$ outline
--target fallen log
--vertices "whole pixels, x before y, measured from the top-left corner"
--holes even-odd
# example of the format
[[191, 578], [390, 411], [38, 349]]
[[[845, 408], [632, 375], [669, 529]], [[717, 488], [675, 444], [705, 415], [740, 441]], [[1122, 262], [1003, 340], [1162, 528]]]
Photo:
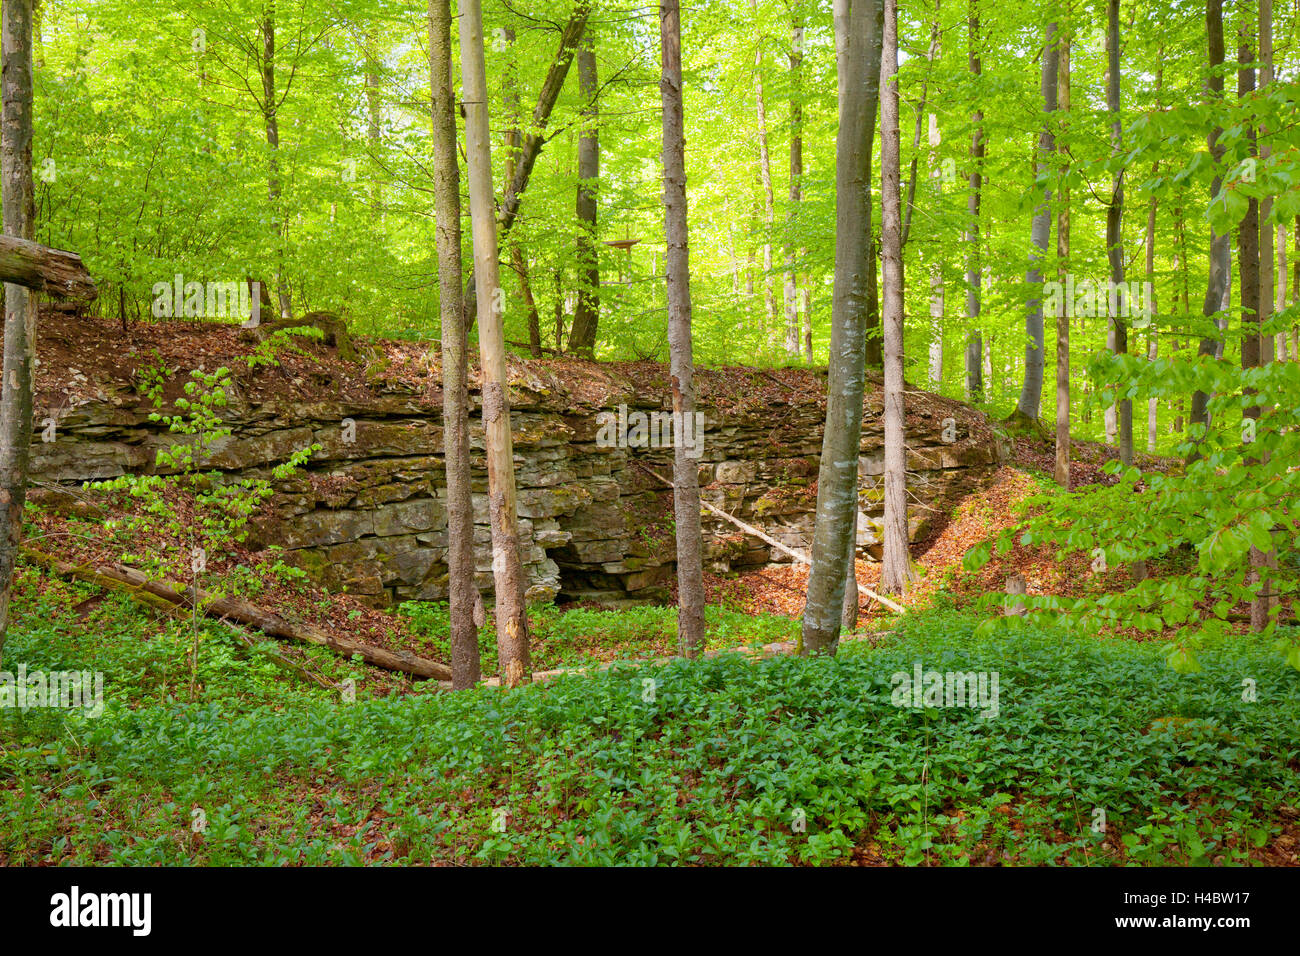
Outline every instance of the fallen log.
[[22, 286], [52, 297], [86, 303], [94, 300], [98, 293], [93, 279], [77, 254], [47, 247], [31, 241], [10, 236], [0, 236], [0, 280]]
[[[198, 609], [207, 616], [221, 620], [228, 620], [260, 630], [268, 636], [286, 638], [324, 647], [344, 656], [359, 656], [370, 665], [427, 679], [451, 680], [450, 666], [402, 651], [391, 651], [334, 636], [309, 624], [296, 623], [238, 597], [218, 597], [197, 588]], [[145, 603], [158, 607], [159, 603], [188, 608], [194, 608], [195, 589], [169, 579], [153, 580], [137, 569], [118, 564], [95, 568], [61, 561], [30, 547], [23, 547], [22, 554], [34, 563], [60, 574], [99, 584], [130, 591]]]
[[[800, 563], [811, 566], [812, 562], [810, 557], [785, 545], [757, 528], [748, 524], [706, 501], [700, 499], [703, 507], [749, 534], [756, 537]], [[906, 613], [906, 608], [891, 600], [880, 595], [858, 581], [860, 591], [896, 613]], [[670, 488], [673, 487], [671, 482], [652, 470], [641, 466], [650, 474]]]
[[[162, 614], [175, 618], [189, 618], [186, 605], [173, 602], [141, 589], [117, 576], [96, 571], [86, 566], [63, 562], [27, 546], [23, 554], [28, 560], [46, 569], [65, 576], [92, 583], [102, 588], [128, 594], [136, 601]], [[338, 686], [275, 650], [268, 654], [273, 663], [303, 679], [325, 689], [336, 690]], [[249, 650], [256, 650], [271, 641], [258, 641], [233, 622], [223, 621], [236, 641]]]

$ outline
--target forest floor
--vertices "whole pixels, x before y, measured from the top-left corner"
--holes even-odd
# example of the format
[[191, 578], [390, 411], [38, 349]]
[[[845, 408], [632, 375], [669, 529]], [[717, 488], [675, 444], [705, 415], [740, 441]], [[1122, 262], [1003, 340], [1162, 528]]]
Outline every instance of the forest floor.
[[[1237, 632], [1198, 651], [1203, 672], [1182, 676], [1167, 668], [1158, 643], [1133, 633], [1081, 634], [1029, 619], [981, 637], [979, 600], [1015, 571], [1025, 576], [1030, 594], [1073, 596], [1125, 588], [1127, 571], [1093, 574], [1086, 560], [1017, 545], [972, 574], [961, 567], [967, 549], [1017, 525], [1030, 498], [1050, 490], [1051, 446], [1022, 438], [994, 480], [937, 523], [912, 552], [920, 575], [903, 620], [863, 600], [862, 641], [846, 643], [835, 659], [716, 657], [702, 662], [663, 661], [554, 680], [505, 694], [488, 688], [460, 695], [314, 647], [273, 641], [245, 646], [224, 623], [160, 617], [127, 598], [20, 563], [5, 665], [54, 670], [92, 665], [104, 674], [107, 708], [98, 719], [56, 710], [0, 708], [0, 865], [113, 862], [146, 864], [497, 863], [738, 863], [963, 865], [1300, 864], [1300, 677], [1256, 636]], [[386, 611], [312, 587], [275, 556], [234, 546], [210, 558], [204, 582], [340, 637], [447, 661], [446, 605], [409, 603]], [[28, 544], [65, 561], [90, 565], [189, 553], [181, 530], [193, 519], [193, 500], [172, 490], [167, 504], [176, 521], [131, 528], [138, 506], [127, 496], [38, 489], [29, 508]], [[544, 608], [531, 613], [533, 665], [537, 670], [670, 657], [676, 646], [676, 608]], [[709, 647], [730, 648], [793, 640], [798, 634], [807, 569], [780, 564], [746, 574], [707, 577]], [[992, 710], [898, 706], [891, 689], [920, 664], [1000, 678]], [[1102, 467], [1114, 449], [1075, 443], [1074, 484], [1112, 481]], [[96, 375], [45, 352], [52, 379], [96, 389]], [[484, 673], [496, 671], [491, 621], [479, 632]], [[325, 689], [286, 671], [270, 649], [336, 689]], [[182, 336], [169, 346], [192, 367], [196, 347]], [[1176, 462], [1142, 456], [1143, 469], [1176, 468]], [[1242, 674], [1259, 683], [1258, 699], [1244, 699]], [[282, 374], [320, 380], [311, 362]], [[862, 562], [860, 580], [877, 581], [878, 565]]]
[[[104, 674], [109, 706], [99, 719], [42, 710], [0, 712], [0, 864], [121, 863], [147, 864], [536, 863], [961, 865], [1300, 864], [1300, 760], [1295, 756], [1300, 681], [1265, 643], [1243, 633], [1200, 650], [1203, 673], [1178, 676], [1166, 666], [1156, 643], [1073, 633], [1026, 620], [993, 637], [976, 637], [977, 599], [1014, 569], [1027, 576], [1031, 593], [1071, 594], [1126, 582], [1019, 547], [973, 575], [960, 569], [965, 549], [1016, 523], [1019, 506], [1046, 486], [1040, 449], [1019, 444], [1014, 460], [915, 549], [922, 575], [905, 621], [871, 608], [863, 616], [864, 641], [845, 644], [835, 659], [776, 658], [755, 663], [733, 654], [695, 663], [672, 661], [560, 678], [519, 691], [454, 694], [308, 646], [271, 642], [248, 651], [223, 624], [158, 617], [121, 595], [20, 565], [6, 661], [54, 670], [91, 660]], [[268, 555], [251, 552], [213, 561], [208, 573], [250, 600], [341, 634], [446, 660], [446, 606], [414, 603], [383, 611], [313, 589]], [[532, 613], [534, 664], [537, 669], [669, 656], [676, 644], [674, 607], [624, 609], [542, 608]], [[792, 640], [797, 634], [803, 569], [787, 566], [708, 580], [707, 640], [716, 649]], [[183, 541], [105, 536], [105, 515], [36, 496], [28, 540], [68, 561], [120, 560], [125, 550], [157, 554]], [[973, 708], [899, 708], [890, 689], [920, 665], [1000, 677], [1001, 712], [987, 720]], [[338, 688], [355, 687], [355, 702], [287, 674], [263, 650], [272, 647]], [[1076, 473], [1104, 480], [1102, 447], [1079, 445]], [[485, 674], [496, 668], [491, 623], [479, 634]], [[101, 495], [92, 506], [123, 518], [128, 502]], [[1241, 674], [1259, 676], [1259, 700], [1243, 700]]]

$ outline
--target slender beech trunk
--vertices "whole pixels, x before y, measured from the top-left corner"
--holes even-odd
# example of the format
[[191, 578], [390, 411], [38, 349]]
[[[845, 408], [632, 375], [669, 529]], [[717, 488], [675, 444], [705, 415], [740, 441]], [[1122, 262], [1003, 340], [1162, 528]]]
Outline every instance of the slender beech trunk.
[[[906, 247], [910, 234], [915, 204], [915, 198], [919, 161], [921, 136], [927, 113], [930, 76], [935, 58], [938, 52], [940, 35], [939, 8], [940, 0], [936, 0], [935, 18], [932, 23], [926, 59], [926, 66], [921, 83], [921, 93], [916, 107], [911, 151], [912, 157], [909, 168], [907, 199], [903, 206], [903, 219], [901, 231], [902, 246]], [[935, 117], [931, 117], [931, 135], [935, 134]]]
[[883, 342], [881, 334], [881, 323], [878, 274], [876, 266], [879, 256], [871, 220], [873, 209], [871, 163], [879, 104], [879, 74], [884, 16], [884, 0], [874, 0], [875, 28], [867, 55], [866, 68], [870, 73], [866, 107], [868, 130], [866, 161], [866, 213], [865, 224], [867, 245], [866, 276], [867, 283], [865, 356], [867, 366], [883, 368]]
[[597, 67], [590, 24], [583, 37], [577, 56], [577, 64], [583, 123], [578, 140], [578, 183], [576, 193], [577, 241], [577, 256], [580, 281], [575, 312], [569, 340], [569, 350], [574, 353], [593, 357], [599, 317], [599, 295], [600, 277], [597, 253], [597, 188], [600, 170], [600, 156], [598, 132], [599, 112], [597, 97]]
[[884, 492], [882, 593], [904, 595], [913, 576], [908, 548], [905, 427], [903, 323], [904, 297], [902, 269], [901, 178], [899, 123], [897, 0], [885, 0], [885, 12], [881, 76], [883, 318], [884, 356]]
[[674, 507], [676, 524], [677, 568], [679, 598], [678, 619], [679, 654], [697, 658], [704, 650], [704, 599], [698, 465], [681, 439], [683, 426], [694, 418], [695, 406], [691, 325], [692, 317], [688, 246], [684, 123], [682, 89], [680, 14], [678, 0], [660, 0], [662, 74], [660, 84], [662, 108], [666, 265], [669, 323], [670, 370], [675, 427], [674, 456]]
[[[1271, 195], [1266, 194], [1259, 199], [1258, 253], [1259, 269], [1259, 323], [1266, 328], [1272, 316], [1275, 277], [1274, 270], [1274, 229], [1268, 221], [1271, 215], [1273, 202]], [[1258, 0], [1258, 31], [1259, 55], [1258, 88], [1262, 93], [1273, 80], [1272, 0]], [[1260, 333], [1260, 364], [1266, 366], [1275, 358], [1275, 339], [1271, 333]], [[1264, 125], [1259, 128], [1260, 141], [1258, 155], [1261, 167], [1266, 166], [1271, 152], [1266, 139], [1268, 131]]]
[[[1124, 315], [1127, 297], [1123, 294], [1125, 275], [1122, 235], [1122, 222], [1124, 203], [1124, 172], [1122, 168], [1115, 173], [1106, 221], [1106, 244], [1110, 280], [1118, 291], [1107, 297], [1109, 315], [1108, 346], [1114, 355], [1126, 354], [1128, 350], [1128, 322]], [[1117, 156], [1122, 150], [1122, 119], [1120, 111], [1119, 0], [1107, 0], [1107, 109], [1111, 119], [1111, 152]], [[1133, 459], [1132, 400], [1125, 398], [1107, 411], [1108, 432], [1113, 422], [1116, 429], [1120, 459], [1127, 466]]]
[[806, 273], [803, 278], [803, 289], [802, 293], [804, 324], [804, 334], [805, 356], [808, 362], [814, 362], [812, 318], [812, 276]]
[[[965, 352], [966, 395], [970, 402], [984, 401], [983, 358], [983, 343], [979, 326], [981, 299], [980, 210], [983, 163], [985, 150], [983, 134], [983, 112], [977, 109], [972, 116], [973, 126], [967, 212], [968, 218], [966, 268], [966, 314], [968, 331]], [[968, 21], [969, 43], [969, 70], [978, 84], [982, 69], [979, 51], [979, 33], [978, 0], [971, 0]]]
[[853, 531], [848, 537], [848, 552], [844, 596], [842, 604], [841, 627], [844, 633], [851, 634], [856, 630], [860, 613], [859, 587], [856, 576], [858, 509], [855, 508], [853, 516]]
[[497, 222], [494, 208], [481, 0], [462, 0], [460, 7], [460, 44], [466, 125], [466, 149], [475, 275], [480, 323], [479, 339], [482, 376], [482, 413], [486, 436], [497, 638], [502, 685], [513, 687], [531, 679], [527, 609], [517, 527], [516, 496], [498, 255]]
[[[1292, 229], [1293, 252], [1292, 259], [1292, 277], [1291, 290], [1292, 304], [1300, 302], [1300, 215], [1297, 215]], [[1300, 361], [1300, 323], [1294, 323], [1291, 330], [1291, 353], [1293, 360]]]
[[[33, 362], [36, 350], [38, 296], [24, 286], [7, 283], [4, 287], [4, 332], [3, 385], [0, 391], [0, 656], [3, 649], [9, 618], [13, 568], [21, 544], [33, 418]], [[1, 47], [3, 115], [0, 125], [0, 182], [3, 188], [3, 234], [29, 240], [34, 238], [34, 194], [31, 168], [33, 89], [32, 55], [32, 0], [3, 0]]]
[[[1071, 445], [1070, 424], [1070, 310], [1063, 300], [1056, 317], [1056, 402], [1054, 480], [1063, 488], [1069, 489]], [[1065, 158], [1065, 167], [1068, 171], [1069, 155], [1065, 142], [1068, 119], [1071, 107], [1070, 82], [1070, 37], [1068, 33], [1061, 40], [1058, 73], [1058, 107], [1066, 117], [1061, 124], [1061, 141], [1058, 145]], [[1068, 186], [1063, 182], [1060, 188], [1057, 227], [1058, 280], [1065, 286], [1069, 269], [1070, 235], [1070, 211]], [[1071, 17], [1068, 30], [1073, 33], [1073, 18]]]
[[[519, 145], [513, 176], [508, 183], [496, 213], [498, 241], [504, 242], [508, 237], [518, 216], [520, 205], [537, 159], [547, 140], [546, 129], [588, 20], [590, 8], [586, 0], [579, 0], [561, 35], [559, 47], [545, 77], [532, 116], [529, 130]], [[477, 318], [479, 299], [475, 289], [476, 276], [471, 276], [464, 295], [467, 329], [472, 328]]]
[[[930, 317], [931, 321], [928, 370], [931, 387], [936, 392], [941, 391], [943, 382], [945, 289], [942, 268], [942, 257], [934, 256], [931, 264], [930, 287]], [[931, 151], [931, 179], [935, 204], [939, 203], [942, 192], [942, 173], [938, 155], [940, 144], [940, 134], [936, 116], [930, 113], [928, 145]]]
[[800, 651], [804, 654], [833, 654], [838, 646], [849, 550], [858, 504], [857, 485], [865, 375], [864, 357], [868, 357], [867, 323], [874, 264], [870, 234], [870, 162], [878, 88], [883, 12], [874, 0], [835, 0], [833, 17], [836, 42], [839, 120], [836, 144], [836, 243], [826, 423], [819, 469], [817, 508], [807, 600], [801, 630]]
[[[763, 280], [764, 304], [766, 319], [765, 328], [771, 329], [777, 327], [778, 319], [772, 284], [773, 254], [771, 238], [775, 221], [775, 204], [769, 144], [768, 123], [762, 73], [763, 59], [762, 43], [764, 37], [758, 36], [754, 67], [755, 102], [759, 155], [759, 172], [763, 203], [764, 227], [764, 241], [762, 245], [764, 275]], [[751, 9], [756, 10], [756, 0], [751, 0]]]
[[[513, 27], [504, 27], [503, 33], [510, 55], [505, 67], [502, 85], [505, 113], [511, 125], [504, 135], [505, 156], [504, 163], [504, 177], [508, 184], [513, 178], [522, 137], [517, 57], [515, 50], [516, 33]], [[531, 286], [527, 260], [522, 247], [523, 239], [515, 231], [508, 242], [511, 267], [516, 276], [525, 306], [528, 327], [530, 356], [541, 357], [540, 319]]]
[[[802, 70], [805, 29], [805, 15], [801, 0], [794, 0], [791, 15], [791, 48], [789, 56], [790, 82], [790, 151], [789, 204], [786, 223], [787, 235], [785, 247], [784, 302], [786, 325], [786, 351], [793, 358], [799, 358], [801, 345], [801, 330], [796, 267], [795, 246], [793, 236], [802, 194], [803, 161], [802, 156]], [[811, 316], [806, 316], [807, 321], [811, 323]]]
[[[1262, 280], [1261, 232], [1267, 232], [1269, 227], [1261, 224], [1261, 209], [1258, 200], [1251, 198], [1246, 213], [1238, 228], [1239, 295], [1242, 317], [1241, 369], [1260, 368], [1266, 361], [1264, 339], [1260, 332], [1265, 306], [1265, 297]], [[1238, 75], [1238, 98], [1243, 99], [1251, 96], [1256, 90], [1253, 47], [1251, 42], [1252, 24], [1244, 16], [1239, 28]], [[1252, 546], [1249, 555], [1251, 581], [1259, 583], [1261, 588], [1267, 588], [1267, 554]], [[1258, 632], [1266, 625], [1270, 603], [1267, 596], [1256, 596], [1251, 604], [1251, 629]], [[1252, 157], [1257, 155], [1257, 138], [1255, 129], [1247, 127], [1248, 151]], [[1243, 416], [1256, 420], [1261, 419], [1262, 409], [1257, 403], [1243, 409]], [[1258, 463], [1258, 459], [1248, 456], [1244, 462], [1248, 468]], [[1248, 387], [1245, 394], [1254, 396], [1255, 390]]]
[[[1030, 293], [1026, 306], [1026, 337], [1023, 385], [1013, 417], [1036, 425], [1039, 419], [1044, 370], [1043, 312], [1041, 262], [1046, 255], [1051, 236], [1052, 217], [1050, 208], [1051, 192], [1049, 187], [1036, 207], [1031, 228], [1031, 249], [1026, 277]], [[1054, 145], [1050, 114], [1056, 110], [1058, 61], [1056, 22], [1050, 22], [1045, 26], [1040, 87], [1043, 95], [1046, 117], [1039, 138], [1036, 171], [1039, 176], [1045, 173]]]
[[[364, 80], [368, 119], [367, 139], [372, 163], [378, 163], [381, 146], [381, 117], [379, 61], [373, 34], [367, 32], [363, 42], [366, 61]], [[372, 176], [370, 199], [372, 210], [375, 215], [383, 217], [383, 185], [381, 176]]]
[[278, 153], [279, 147], [278, 102], [275, 77], [275, 20], [276, 10], [274, 0], [268, 0], [261, 23], [263, 50], [261, 69], [263, 96], [261, 105], [268, 148], [268, 199], [272, 228], [277, 246], [275, 279], [281, 318], [292, 318], [291, 298], [284, 272], [284, 248], [287, 226], [282, 208], [281, 183]]
[[[1287, 227], [1278, 222], [1278, 257], [1277, 286], [1273, 291], [1274, 302], [1273, 311], [1280, 312], [1287, 307]], [[1287, 340], [1286, 328], [1278, 333], [1278, 343], [1274, 347], [1274, 359], [1280, 362], [1288, 362], [1296, 356], [1291, 355], [1291, 342]]]
[[[1272, 212], [1273, 198], [1266, 194], [1260, 201], [1259, 253], [1260, 263], [1260, 320], [1262, 328], [1266, 328], [1272, 317], [1275, 281], [1279, 287], [1285, 283], [1285, 265], [1275, 276], [1274, 265], [1273, 227], [1269, 222]], [[1272, 0], [1259, 0], [1259, 85], [1261, 89], [1272, 84], [1274, 80], [1272, 21]], [[1258, 631], [1266, 625], [1270, 612], [1278, 602], [1276, 597], [1270, 593], [1273, 589], [1270, 571], [1278, 569], [1278, 555], [1276, 549], [1271, 549], [1263, 555], [1263, 594], [1252, 602], [1252, 627]], [[1260, 331], [1260, 363], [1265, 366], [1276, 360], [1285, 360], [1285, 337]], [[1261, 163], [1266, 165], [1271, 152], [1266, 140], [1260, 144], [1259, 156]], [[1261, 137], [1269, 132], [1266, 127], [1260, 127]], [[1277, 348], [1279, 338], [1283, 343], [1281, 348]], [[1264, 460], [1268, 461], [1268, 452], [1264, 452]]]
[[468, 409], [467, 341], [462, 304], [461, 206], [456, 135], [456, 111], [452, 73], [450, 0], [429, 0], [430, 64], [433, 130], [436, 236], [439, 270], [445, 471], [447, 488], [448, 570], [452, 680], [454, 689], [465, 689], [477, 684], [482, 674], [474, 615], [476, 597], [473, 510], [472, 506]]
[[[1210, 318], [1224, 308], [1223, 300], [1227, 292], [1230, 272], [1230, 234], [1216, 234], [1211, 227], [1211, 237], [1207, 290], [1203, 305], [1203, 317]], [[1206, 0], [1206, 24], [1208, 58], [1207, 95], [1212, 100], [1222, 100], [1224, 92], [1224, 78], [1220, 70], [1225, 60], [1222, 8], [1224, 0]], [[1189, 418], [1189, 425], [1209, 427], [1208, 394], [1198, 390], [1193, 393]], [[1216, 125], [1207, 136], [1207, 146], [1216, 164], [1220, 162], [1225, 148], [1218, 142], [1224, 131]], [[1198, 350], [1198, 357], [1205, 358], [1216, 356], [1223, 342], [1219, 336], [1202, 337]], [[1219, 193], [1223, 178], [1217, 173], [1213, 178], [1209, 190], [1211, 199]], [[1194, 450], [1190, 457], [1194, 458], [1198, 453]]]
[[[1150, 323], [1147, 330], [1148, 341], [1147, 360], [1153, 362], [1158, 358], [1158, 338], [1156, 318], [1158, 306], [1155, 288], [1155, 240], [1157, 205], [1157, 200], [1154, 195], [1149, 199], [1146, 229], [1145, 254], [1145, 280], [1150, 291], [1146, 304], [1151, 314]], [[1148, 399], [1147, 420], [1147, 450], [1152, 453], [1156, 451], [1158, 436], [1158, 399], [1153, 395]], [[1152, 176], [1158, 175], [1159, 161], [1153, 165]]]

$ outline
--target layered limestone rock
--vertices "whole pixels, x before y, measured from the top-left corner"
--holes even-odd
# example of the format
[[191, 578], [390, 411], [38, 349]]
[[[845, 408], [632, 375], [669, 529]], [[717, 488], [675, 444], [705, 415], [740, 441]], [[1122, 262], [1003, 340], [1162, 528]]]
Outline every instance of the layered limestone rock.
[[[232, 435], [217, 442], [204, 469], [263, 478], [297, 450], [317, 444], [321, 447], [297, 475], [275, 483], [277, 493], [254, 527], [255, 545], [283, 547], [285, 558], [331, 589], [362, 595], [376, 603], [445, 598], [447, 537], [440, 395], [435, 389], [374, 381], [363, 397], [339, 401], [275, 395], [261, 378], [275, 373], [265, 368], [239, 373], [223, 413]], [[530, 601], [589, 600], [610, 604], [666, 600], [675, 562], [670, 494], [655, 475], [671, 478], [672, 447], [643, 447], [636, 412], [665, 414], [667, 371], [654, 363], [516, 362], [510, 372], [521, 547]], [[812, 531], [824, 409], [824, 372], [785, 369], [779, 376], [747, 369], [718, 369], [698, 373], [703, 431], [694, 437], [702, 494], [708, 501], [796, 549], [808, 549]], [[154, 407], [129, 383], [120, 383], [61, 413], [51, 441], [33, 442], [33, 478], [69, 482], [154, 471], [158, 448], [190, 440], [149, 419]], [[919, 393], [908, 408], [910, 530], [914, 541], [967, 490], [985, 481], [1007, 453], [982, 415], [954, 402]], [[869, 383], [861, 448], [859, 550], [867, 556], [879, 557], [883, 456], [879, 383]], [[724, 571], [789, 560], [786, 556], [706, 512], [704, 522], [707, 567]], [[492, 580], [482, 425], [474, 392], [471, 426], [479, 587], [490, 593]]]

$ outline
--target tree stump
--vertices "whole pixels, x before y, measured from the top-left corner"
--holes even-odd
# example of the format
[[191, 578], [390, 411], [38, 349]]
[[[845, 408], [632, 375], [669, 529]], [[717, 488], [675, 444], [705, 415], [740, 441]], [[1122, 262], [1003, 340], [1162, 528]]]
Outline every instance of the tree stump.
[[255, 341], [262, 342], [277, 332], [298, 328], [316, 328], [321, 331], [324, 343], [328, 346], [337, 348], [339, 355], [344, 361], [354, 362], [359, 359], [347, 329], [346, 322], [336, 313], [325, 311], [313, 311], [305, 314], [299, 319], [283, 319], [261, 323], [247, 331]]
[[1006, 593], [1013, 598], [1004, 610], [1004, 616], [1025, 616], [1027, 612], [1024, 597], [1027, 593], [1027, 582], [1023, 575], [1014, 573], [1006, 579]]

